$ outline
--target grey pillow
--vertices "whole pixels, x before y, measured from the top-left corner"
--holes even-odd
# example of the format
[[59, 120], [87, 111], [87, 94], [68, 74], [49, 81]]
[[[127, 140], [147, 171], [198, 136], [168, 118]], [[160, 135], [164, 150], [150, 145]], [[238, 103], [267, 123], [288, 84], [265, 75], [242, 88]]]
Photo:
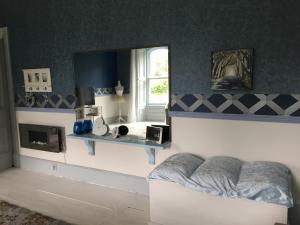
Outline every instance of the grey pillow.
[[152, 171], [148, 177], [150, 179], [154, 179], [170, 181], [178, 183], [185, 186], [186, 184], [190, 182], [189, 176], [205, 161], [203, 159], [199, 157], [192, 154], [186, 153], [180, 153], [178, 154], [172, 155], [159, 165]]
[[222, 156], [217, 156], [209, 158], [192, 174], [191, 179], [197, 183], [196, 189], [200, 191], [204, 191], [211, 194], [219, 196], [228, 197], [232, 197], [237, 196], [236, 187], [239, 177], [241, 167], [243, 163], [241, 160], [235, 158]]
[[293, 202], [291, 190], [290, 179], [290, 172], [288, 168], [284, 165], [280, 163], [274, 162], [248, 162], [244, 164], [241, 170], [240, 179], [237, 186], [238, 196], [254, 200], [283, 205], [289, 207], [293, 207]]

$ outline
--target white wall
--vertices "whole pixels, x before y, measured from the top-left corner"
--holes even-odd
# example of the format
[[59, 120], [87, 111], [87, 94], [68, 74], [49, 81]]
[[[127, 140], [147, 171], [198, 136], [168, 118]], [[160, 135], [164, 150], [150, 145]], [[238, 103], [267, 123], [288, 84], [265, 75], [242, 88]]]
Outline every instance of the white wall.
[[300, 140], [299, 136], [300, 132], [300, 124], [265, 122], [243, 121], [239, 121], [211, 119], [173, 118], [172, 123], [173, 125], [173, 138], [172, 149], [181, 152], [191, 152], [206, 157], [217, 155], [224, 155], [231, 156], [250, 161], [258, 160], [275, 161], [280, 162], [288, 166], [291, 170], [293, 175], [295, 196], [300, 203]]
[[[119, 114], [119, 107], [118, 102], [120, 98], [119, 98], [115, 95], [106, 95], [104, 96], [96, 96], [95, 99], [95, 105], [97, 106], [101, 106], [102, 108], [103, 117], [106, 118], [110, 118], [117, 117]], [[128, 95], [124, 95], [122, 98], [122, 100], [120, 103], [121, 112], [123, 117], [127, 117], [128, 111]]]
[[[20, 154], [22, 155], [55, 161], [70, 164], [116, 172], [132, 175], [143, 177], [146, 177], [148, 174], [155, 166], [148, 164], [148, 159], [144, 149], [125, 145], [101, 143], [96, 143], [96, 155], [92, 156], [88, 155], [87, 148], [83, 141], [79, 140], [76, 140], [66, 137], [66, 143], [67, 149], [65, 153], [53, 153], [29, 149], [20, 147]], [[64, 126], [66, 130], [66, 134], [72, 134], [73, 125], [75, 118], [75, 114], [65, 113], [39, 112], [17, 111], [17, 119], [18, 123], [30, 123], [48, 125]]]
[[[157, 163], [159, 163], [168, 156], [177, 152], [191, 152], [203, 157], [207, 157], [215, 155], [225, 155], [237, 157], [244, 160], [260, 160], [277, 161], [286, 164], [292, 171], [294, 178], [294, 185], [297, 202], [300, 202], [300, 138], [298, 137], [300, 133], [300, 125], [296, 124], [265, 122], [201, 119], [172, 117], [172, 144], [171, 149], [157, 152]], [[148, 159], [146, 154], [143, 149], [134, 147], [120, 145], [99, 143], [96, 144], [96, 156], [88, 156], [87, 149], [83, 141], [71, 139], [66, 137], [67, 149], [65, 153], [52, 153], [22, 148], [20, 148], [20, 154], [22, 155], [61, 162], [76, 165], [132, 175], [146, 177], [155, 166], [148, 164]], [[17, 111], [17, 119], [19, 123], [30, 123], [62, 126], [66, 127], [66, 134], [72, 133], [72, 128], [75, 117], [74, 114], [66, 113], [61, 113]]]

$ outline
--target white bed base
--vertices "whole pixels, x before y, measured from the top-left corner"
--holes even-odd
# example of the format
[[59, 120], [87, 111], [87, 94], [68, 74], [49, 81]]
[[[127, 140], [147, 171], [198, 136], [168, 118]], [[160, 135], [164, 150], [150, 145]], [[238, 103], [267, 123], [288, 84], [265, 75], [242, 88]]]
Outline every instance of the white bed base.
[[171, 182], [153, 180], [149, 182], [150, 188], [150, 214], [152, 222], [164, 225], [274, 225], [276, 222], [279, 223], [287, 224], [287, 215], [288, 211], [286, 207], [278, 205], [258, 202], [245, 199], [236, 199], [224, 198], [208, 195], [209, 194], [194, 191]]

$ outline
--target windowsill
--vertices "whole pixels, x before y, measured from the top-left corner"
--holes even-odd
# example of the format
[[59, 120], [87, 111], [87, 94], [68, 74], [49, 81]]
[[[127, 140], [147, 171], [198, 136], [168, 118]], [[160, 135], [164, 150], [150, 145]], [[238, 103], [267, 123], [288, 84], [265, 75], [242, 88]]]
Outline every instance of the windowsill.
[[149, 105], [145, 107], [144, 112], [144, 118], [149, 121], [161, 121], [161, 122], [165, 121], [166, 116], [165, 105], [162, 105], [150, 106]]

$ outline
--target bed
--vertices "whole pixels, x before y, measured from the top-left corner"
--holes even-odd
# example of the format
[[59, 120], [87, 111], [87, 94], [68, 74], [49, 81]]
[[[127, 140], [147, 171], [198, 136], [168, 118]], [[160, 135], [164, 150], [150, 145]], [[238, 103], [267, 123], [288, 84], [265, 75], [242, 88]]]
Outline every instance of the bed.
[[[226, 157], [211, 157], [213, 159], [203, 160], [199, 157], [185, 153], [172, 156], [153, 170], [149, 176], [150, 198], [150, 211], [151, 221], [159, 224], [168, 225], [271, 225], [277, 223], [287, 224], [287, 218], [288, 208], [293, 206], [293, 201], [291, 193], [289, 170], [282, 164], [271, 162], [244, 162], [237, 159]], [[209, 170], [213, 167], [212, 171]]]

